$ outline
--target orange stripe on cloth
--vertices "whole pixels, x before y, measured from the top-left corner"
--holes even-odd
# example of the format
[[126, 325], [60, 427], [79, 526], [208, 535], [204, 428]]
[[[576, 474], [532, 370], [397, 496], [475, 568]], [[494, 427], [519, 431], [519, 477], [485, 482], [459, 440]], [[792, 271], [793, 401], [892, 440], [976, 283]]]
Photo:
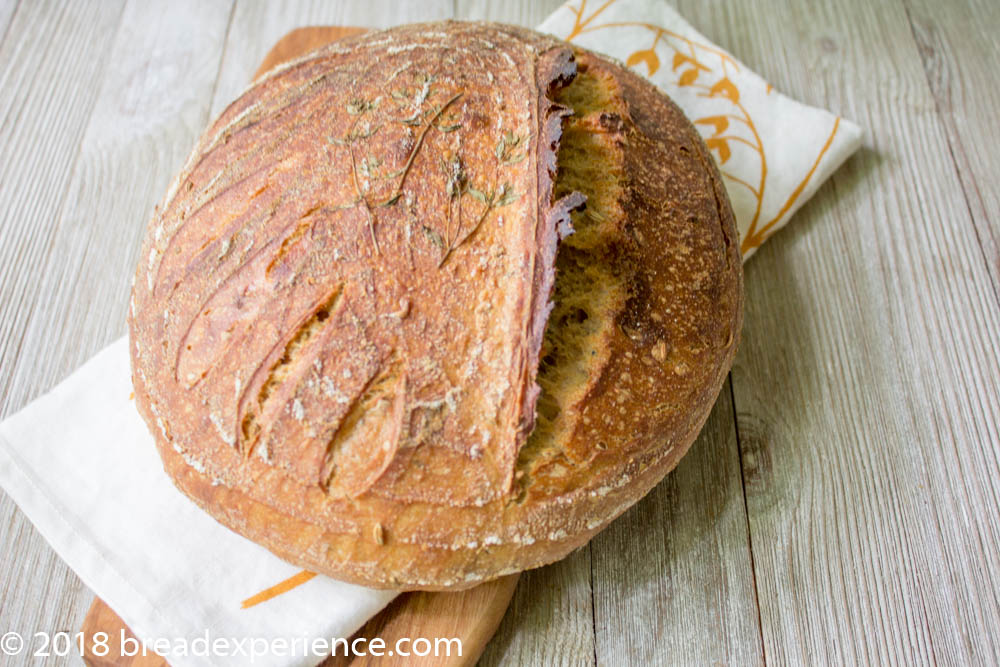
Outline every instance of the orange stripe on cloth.
[[241, 603], [241, 608], [246, 609], [270, 600], [287, 592], [309, 581], [316, 576], [316, 572], [304, 570], [289, 578], [248, 598]]
[[831, 133], [812, 166], [804, 178], [791, 194], [776, 216], [760, 230], [754, 234], [752, 225], [747, 237], [741, 244], [741, 252], [745, 254], [749, 250], [759, 247], [767, 238], [770, 230], [789, 210], [803, 191], [831, 146], [839, 128], [840, 117], [836, 117]]

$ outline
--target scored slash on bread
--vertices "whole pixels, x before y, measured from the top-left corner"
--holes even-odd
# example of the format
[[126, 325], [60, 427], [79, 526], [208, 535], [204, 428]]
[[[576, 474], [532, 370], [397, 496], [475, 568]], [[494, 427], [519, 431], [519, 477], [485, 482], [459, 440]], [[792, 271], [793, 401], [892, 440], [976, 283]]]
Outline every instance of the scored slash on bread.
[[265, 74], [208, 129], [150, 224], [135, 282], [129, 320], [136, 403], [154, 434], [166, 469], [179, 487], [219, 521], [305, 568], [369, 586], [429, 590], [460, 588], [556, 560], [586, 541], [672, 470], [703, 425], [733, 358], [742, 316], [742, 272], [734, 222], [718, 173], [696, 131], [673, 103], [649, 83], [613, 62], [528, 30], [492, 24], [447, 22], [395, 28], [348, 38]]

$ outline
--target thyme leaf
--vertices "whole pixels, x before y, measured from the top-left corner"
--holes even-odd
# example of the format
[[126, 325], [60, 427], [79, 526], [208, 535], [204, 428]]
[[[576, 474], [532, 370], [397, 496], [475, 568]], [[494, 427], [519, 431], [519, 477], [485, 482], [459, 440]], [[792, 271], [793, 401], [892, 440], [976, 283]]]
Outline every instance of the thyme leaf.
[[445, 246], [444, 240], [438, 232], [423, 224], [422, 228], [425, 235], [429, 241], [442, 250]]

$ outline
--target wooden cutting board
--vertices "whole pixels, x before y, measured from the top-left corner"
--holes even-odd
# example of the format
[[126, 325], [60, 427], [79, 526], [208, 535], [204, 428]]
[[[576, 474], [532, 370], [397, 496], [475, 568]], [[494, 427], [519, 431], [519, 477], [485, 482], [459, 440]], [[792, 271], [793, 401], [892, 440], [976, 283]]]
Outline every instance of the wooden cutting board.
[[[420, 658], [420, 665], [454, 667], [474, 664], [499, 625], [515, 589], [519, 576], [514, 574], [466, 591], [451, 593], [406, 593], [399, 596], [383, 611], [368, 621], [355, 636], [368, 638], [381, 637], [390, 648], [398, 638], [436, 637], [461, 638], [463, 647], [462, 656]], [[99, 598], [95, 599], [81, 626], [85, 642], [83, 658], [85, 663], [93, 667], [168, 667], [168, 663], [158, 655], [121, 657], [119, 638], [135, 638], [119, 616]], [[301, 27], [287, 34], [273, 46], [254, 75], [255, 79], [275, 66], [298, 57], [314, 49], [343, 37], [362, 32], [364, 27]], [[369, 656], [362, 658], [329, 657], [322, 667], [358, 667], [377, 663], [381, 666], [406, 665], [408, 660], [400, 656], [375, 658]], [[110, 636], [108, 656], [100, 657], [93, 654], [90, 639], [95, 633], [104, 631]]]

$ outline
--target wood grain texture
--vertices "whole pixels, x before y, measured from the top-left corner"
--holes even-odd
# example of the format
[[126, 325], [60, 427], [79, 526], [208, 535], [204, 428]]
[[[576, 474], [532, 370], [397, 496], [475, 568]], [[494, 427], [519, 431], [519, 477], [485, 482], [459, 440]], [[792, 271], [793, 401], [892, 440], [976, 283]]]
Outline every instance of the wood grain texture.
[[[0, 48], [0, 63], [9, 63], [0, 73], [0, 86], [6, 92], [0, 99], [0, 183], [4, 184], [0, 192], [0, 367], [6, 369], [0, 381], [1, 410], [4, 415], [24, 403], [20, 385], [12, 391], [10, 370], [21, 352], [25, 324], [42, 300], [38, 298], [45, 267], [57, 229], [52, 218], [68, 195], [70, 179], [110, 53], [110, 44], [105, 40], [92, 40], [91, 34], [115, 34], [122, 16], [123, 2], [81, 2], [72, 4], [26, 3], [13, 15]], [[61, 40], [51, 40], [51, 48], [36, 52], [37, 44], [50, 42], [53, 33], [65, 33]]]
[[929, 0], [905, 0], [904, 4], [937, 109], [947, 137], [951, 160], [959, 176], [969, 211], [975, 224], [985, 260], [989, 266], [996, 291], [1000, 294], [1000, 189], [993, 186], [997, 159], [988, 138], [1000, 136], [1000, 116], [996, 112], [1000, 97], [996, 74], [1000, 67], [1000, 49], [997, 44], [996, 26], [1000, 25], [1000, 3], [989, 0], [971, 0], [956, 4], [946, 12], [940, 12], [939, 3]]
[[[400, 595], [384, 610], [368, 622], [356, 633], [354, 637], [383, 638], [388, 646], [395, 646], [398, 639], [435, 638], [456, 638], [461, 640], [461, 655], [432, 655], [420, 659], [420, 664], [430, 667], [463, 667], [476, 664], [485, 647], [495, 632], [508, 607], [520, 576], [515, 573], [464, 591], [452, 592], [415, 592]], [[366, 667], [374, 664], [383, 667], [404, 667], [413, 662], [413, 657], [395, 656], [377, 658], [372, 656], [349, 658], [341, 656], [327, 658], [321, 667]]]
[[[156, 653], [148, 650], [144, 653], [140, 650], [134, 648], [129, 640], [136, 640], [135, 636], [118, 615], [98, 598], [95, 598], [84, 619], [80, 629], [85, 637], [82, 654], [83, 662], [89, 667], [167, 667], [167, 662]], [[107, 642], [97, 649], [94, 640], [102, 631], [108, 635]], [[125, 656], [123, 644], [128, 644], [129, 652], [136, 651], [136, 656]]]
[[[0, 50], [0, 61], [13, 63], [0, 74], [4, 83], [2, 149], [0, 252], [2, 259], [0, 319], [1, 414], [8, 414], [53, 385], [123, 331], [130, 276], [147, 217], [205, 123], [230, 7], [228, 2], [175, 2], [158, 8], [137, 1], [124, 8], [105, 1], [92, 8], [76, 2], [55, 8], [38, 3], [23, 2]], [[0, 542], [10, 547], [0, 551], [0, 580], [3, 588], [0, 627], [25, 633], [75, 630], [92, 596], [28, 523], [5, 494], [0, 505]], [[25, 167], [21, 174], [11, 168], [18, 162]], [[49, 51], [33, 50], [50, 43]]]
[[455, 0], [455, 17], [467, 20], [476, 20], [495, 21], [530, 27], [537, 26], [563, 3], [559, 0], [516, 0], [512, 2], [507, 0]]
[[[732, 374], [766, 657], [774, 663], [994, 663], [996, 659], [998, 553], [998, 367], [996, 331], [1000, 312], [984, 258], [903, 5], [889, 2], [842, 6], [785, 2], [732, 3], [726, 6], [682, 7], [694, 21], [715, 28], [714, 36], [795, 97], [842, 112], [867, 128], [866, 148], [837, 173], [789, 227], [748, 265], [746, 339]], [[768, 30], [797, 37], [779, 44], [751, 38]]]
[[480, 661], [480, 665], [576, 665], [593, 664], [595, 647], [593, 600], [591, 581], [591, 549], [589, 545], [574, 552], [563, 560], [543, 568], [522, 573], [514, 598], [496, 634], [486, 649]]
[[[746, 336], [731, 380], [738, 430], [721, 401], [691, 455], [669, 479], [593, 544], [555, 565], [523, 575], [513, 603], [482, 664], [569, 664], [707, 661], [798, 663], [877, 662], [995, 664], [999, 659], [1000, 522], [998, 301], [1000, 190], [995, 181], [996, 88], [998, 9], [988, 0], [951, 3], [911, 0], [822, 2], [739, 0], [724, 3], [680, 0], [673, 4], [697, 27], [793, 97], [833, 109], [867, 127], [867, 149], [850, 161], [748, 265]], [[50, 5], [25, 1], [0, 7], [0, 85], [0, 338], [0, 414], [8, 413], [48, 387], [119, 332], [129, 266], [149, 209], [202, 125], [181, 113], [164, 119], [157, 135], [133, 134], [125, 169], [112, 168], [114, 155], [78, 177], [75, 167], [94, 108], [113, 109], [120, 95], [103, 84], [111, 52], [121, 68], [136, 67], [151, 47], [126, 52], [117, 47], [122, 3]], [[165, 60], [174, 48], [213, 50], [223, 63], [204, 74], [219, 79], [198, 107], [216, 112], [239, 93], [269, 44], [292, 28], [310, 24], [385, 25], [454, 15], [535, 25], [559, 3], [468, 1], [421, 4], [293, 2], [267, 5], [237, 0], [227, 36], [215, 42], [160, 46]], [[86, 609], [86, 591], [5, 497], [0, 503], [0, 608], [0, 630], [72, 630]], [[143, 24], [145, 12], [160, 11], [162, 20], [202, 21], [200, 6], [172, 19], [171, 8], [135, 3], [128, 23]], [[112, 205], [138, 181], [147, 207]], [[154, 175], [132, 174], [145, 159], [154, 165]], [[747, 608], [756, 584], [760, 620]], [[86, 208], [69, 226], [69, 208]]]
[[7, 31], [13, 18], [15, 11], [20, 3], [19, 0], [2, 0], [0, 3], [0, 40], [6, 37]]
[[[0, 15], [6, 23], [0, 50], [0, 137], [0, 370], [0, 417], [22, 406], [36, 390], [14, 383], [12, 369], [18, 360], [44, 349], [44, 341], [30, 342], [23, 339], [27, 321], [40, 303], [38, 287], [55, 232], [51, 217], [65, 199], [70, 175], [108, 54], [109, 43], [91, 40], [93, 34], [114, 34], [120, 19], [123, 3], [111, 1], [100, 3], [79, 2], [71, 6], [24, 2], [15, 8], [6, 3]], [[0, 497], [0, 576], [0, 627], [26, 634], [74, 627], [88, 604], [89, 592], [46, 544], [5, 493]], [[67, 370], [38, 365], [34, 373], [40, 382], [51, 384]], [[63, 39], [42, 50], [37, 47], [59, 32]], [[57, 659], [40, 659], [37, 664], [58, 664]]]

